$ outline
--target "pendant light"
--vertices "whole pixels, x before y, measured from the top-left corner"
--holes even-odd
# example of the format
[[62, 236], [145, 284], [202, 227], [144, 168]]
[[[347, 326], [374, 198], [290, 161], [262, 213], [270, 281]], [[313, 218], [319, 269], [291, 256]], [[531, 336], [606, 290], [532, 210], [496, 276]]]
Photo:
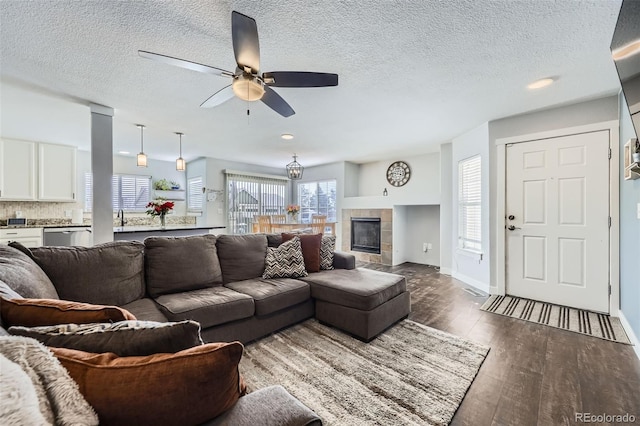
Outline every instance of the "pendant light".
[[140, 128], [141, 134], [141, 148], [140, 152], [137, 156], [137, 166], [140, 167], [147, 167], [147, 156], [144, 152], [143, 147], [143, 133], [145, 126], [140, 124], [135, 125]]
[[297, 161], [297, 157], [294, 153], [293, 157], [294, 161], [286, 165], [287, 176], [292, 180], [298, 180], [302, 178], [303, 174], [304, 167], [299, 163]]
[[180, 144], [179, 156], [176, 160], [176, 170], [179, 171], [185, 171], [186, 167], [186, 165], [185, 161], [182, 156], [182, 139], [183, 133], [177, 132], [174, 133], [178, 135], [179, 135], [180, 140], [179, 144]]

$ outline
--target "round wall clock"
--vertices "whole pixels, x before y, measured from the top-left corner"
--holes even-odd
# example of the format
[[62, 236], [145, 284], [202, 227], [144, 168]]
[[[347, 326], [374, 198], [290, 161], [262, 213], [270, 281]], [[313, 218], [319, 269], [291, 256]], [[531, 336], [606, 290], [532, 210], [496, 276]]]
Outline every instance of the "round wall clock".
[[409, 166], [406, 162], [400, 161], [396, 161], [390, 165], [387, 171], [387, 181], [392, 185], [396, 187], [400, 187], [406, 184], [409, 180], [411, 175], [411, 171]]

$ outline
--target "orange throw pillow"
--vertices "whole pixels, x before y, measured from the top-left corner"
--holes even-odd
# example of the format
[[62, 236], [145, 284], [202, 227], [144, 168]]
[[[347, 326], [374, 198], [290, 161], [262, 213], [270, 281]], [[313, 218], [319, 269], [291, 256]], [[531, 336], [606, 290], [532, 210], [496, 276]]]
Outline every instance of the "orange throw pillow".
[[282, 233], [282, 241], [283, 243], [297, 236], [300, 238], [303, 256], [304, 257], [305, 269], [309, 272], [316, 272], [320, 271], [320, 251], [322, 238], [322, 234], [294, 234]]
[[62, 348], [50, 348], [78, 385], [81, 393], [98, 414], [101, 425], [196, 425], [216, 417], [233, 406], [246, 391], [246, 387], [240, 375], [238, 367], [244, 348], [240, 342], [227, 343], [211, 343], [191, 348], [172, 354], [165, 353], [146, 356], [119, 357], [112, 353], [97, 354]]
[[8, 299], [0, 298], [0, 313], [4, 327], [17, 326], [34, 327], [73, 323], [77, 324], [107, 322], [115, 322], [127, 320], [136, 320], [135, 316], [126, 310], [115, 306], [96, 305], [77, 302], [53, 299]]

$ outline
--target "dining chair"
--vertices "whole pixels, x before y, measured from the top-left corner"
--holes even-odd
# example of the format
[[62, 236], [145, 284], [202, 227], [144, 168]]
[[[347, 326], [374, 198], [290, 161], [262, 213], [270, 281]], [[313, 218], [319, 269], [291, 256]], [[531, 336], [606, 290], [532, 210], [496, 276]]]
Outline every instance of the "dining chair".
[[272, 215], [271, 218], [271, 232], [275, 233], [284, 232], [286, 231], [283, 227], [279, 227], [278, 224], [286, 224], [287, 222], [287, 218], [285, 214], [278, 214], [276, 215]]
[[271, 216], [267, 215], [256, 215], [255, 218], [257, 219], [258, 227], [258, 232], [261, 233], [272, 233]]
[[312, 215], [311, 220], [311, 225], [312, 233], [315, 234], [319, 234], [317, 233], [324, 234], [325, 232], [325, 228], [327, 216], [325, 215]]

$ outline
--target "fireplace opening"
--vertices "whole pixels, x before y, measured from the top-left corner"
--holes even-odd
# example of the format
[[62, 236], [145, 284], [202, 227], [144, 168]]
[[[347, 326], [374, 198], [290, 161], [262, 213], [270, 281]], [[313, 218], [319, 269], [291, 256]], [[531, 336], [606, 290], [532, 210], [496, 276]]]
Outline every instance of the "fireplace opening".
[[355, 218], [355, 217], [351, 219], [351, 250], [355, 251], [380, 254], [381, 242], [381, 218]]

